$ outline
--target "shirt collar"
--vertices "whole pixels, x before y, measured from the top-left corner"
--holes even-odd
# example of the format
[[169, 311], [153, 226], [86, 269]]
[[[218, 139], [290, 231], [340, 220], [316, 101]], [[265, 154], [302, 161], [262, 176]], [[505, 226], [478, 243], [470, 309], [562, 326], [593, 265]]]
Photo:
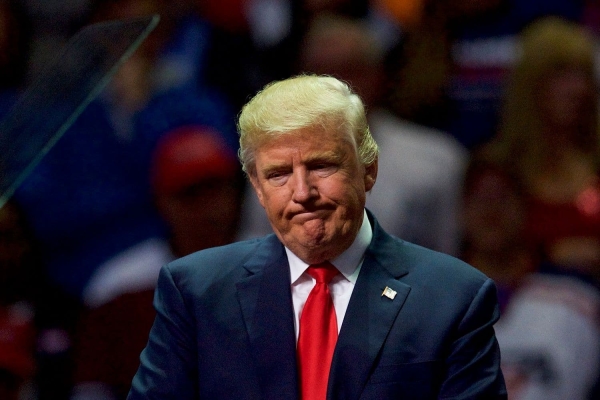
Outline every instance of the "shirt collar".
[[[372, 228], [367, 216], [366, 211], [363, 211], [363, 221], [354, 241], [351, 246], [335, 259], [329, 260], [344, 276], [347, 279], [355, 284], [364, 256], [364, 254], [371, 241], [373, 235]], [[296, 256], [292, 251], [285, 247], [286, 252], [290, 268], [292, 285], [301, 276], [308, 267], [306, 263]]]

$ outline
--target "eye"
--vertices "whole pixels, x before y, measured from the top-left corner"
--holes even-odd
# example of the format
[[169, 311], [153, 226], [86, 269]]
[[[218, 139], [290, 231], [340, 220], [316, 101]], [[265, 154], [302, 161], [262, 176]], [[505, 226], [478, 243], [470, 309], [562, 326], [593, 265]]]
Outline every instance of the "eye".
[[267, 181], [272, 185], [275, 186], [281, 186], [285, 184], [288, 179], [290, 174], [288, 172], [282, 171], [270, 171], [266, 176]]
[[319, 176], [322, 177], [326, 177], [331, 175], [336, 172], [339, 168], [338, 164], [334, 163], [320, 162], [314, 164], [311, 169]]

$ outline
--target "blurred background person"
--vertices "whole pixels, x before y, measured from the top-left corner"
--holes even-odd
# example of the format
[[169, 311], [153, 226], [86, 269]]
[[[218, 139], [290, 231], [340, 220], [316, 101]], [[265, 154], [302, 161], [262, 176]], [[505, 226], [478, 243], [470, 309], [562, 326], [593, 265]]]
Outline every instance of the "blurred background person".
[[10, 400], [28, 399], [36, 396], [35, 377], [37, 372], [36, 345], [37, 329], [35, 316], [38, 292], [39, 262], [35, 253], [35, 245], [23, 213], [15, 202], [9, 202], [0, 208], [0, 398]]
[[526, 198], [519, 180], [497, 164], [482, 149], [472, 157], [467, 170], [464, 195], [464, 224], [463, 259], [490, 276], [497, 283], [501, 313], [500, 319], [494, 326], [502, 355], [502, 369], [505, 377], [509, 399], [582, 400], [595, 398], [592, 392], [600, 374], [600, 293], [596, 287], [578, 278], [540, 270], [538, 254], [528, 241], [525, 222]]
[[254, 94], [268, 82], [287, 78], [297, 72], [297, 55], [302, 43], [302, 39], [312, 20], [323, 14], [332, 14], [364, 20], [373, 30], [381, 46], [387, 49], [398, 43], [401, 37], [401, 32], [397, 23], [381, 5], [381, 1], [365, 0], [204, 0], [197, 1], [199, 13], [211, 26], [211, 43], [206, 71], [206, 80], [226, 92], [238, 109]]
[[495, 159], [507, 169], [512, 170], [522, 184], [526, 198], [526, 238], [534, 245], [542, 263], [542, 268], [560, 271], [597, 282], [600, 275], [600, 185], [598, 171], [600, 144], [599, 139], [595, 41], [582, 25], [556, 17], [548, 17], [536, 21], [524, 30], [521, 43], [521, 55], [513, 69], [506, 90], [505, 101], [498, 134], [490, 147]]
[[466, 147], [472, 149], [490, 140], [496, 131], [507, 74], [514, 63], [518, 52], [517, 45], [519, 32], [532, 21], [542, 16], [555, 15], [574, 21], [584, 21], [591, 26], [598, 26], [597, 12], [594, 22], [594, 1], [578, 0], [408, 0], [404, 1], [385, 0], [378, 2], [398, 24], [402, 33], [402, 40], [393, 50], [395, 60], [388, 97], [391, 109], [401, 117], [448, 132]]
[[485, 151], [478, 151], [470, 157], [465, 176], [463, 194], [461, 258], [477, 268], [493, 279], [497, 286], [500, 308], [504, 311], [513, 292], [517, 290], [527, 276], [539, 270], [539, 261], [525, 235], [525, 209], [523, 193], [518, 180], [486, 157]]
[[131, 382], [139, 364], [139, 355], [146, 344], [149, 331], [155, 316], [152, 300], [159, 269], [167, 262], [199, 250], [230, 243], [235, 236], [238, 225], [243, 185], [243, 177], [235, 154], [213, 129], [200, 126], [187, 126], [169, 132], [160, 140], [154, 153], [150, 170], [154, 199], [169, 232], [167, 240], [153, 242], [153, 257], [140, 258], [133, 252], [120, 254], [121, 262], [106, 265], [93, 275], [84, 294], [85, 308], [75, 336], [73, 400], [124, 400], [130, 388]]
[[236, 154], [229, 148], [220, 135], [210, 128], [193, 126], [180, 128], [167, 134], [159, 143], [155, 152], [151, 172], [154, 197], [157, 208], [168, 227], [170, 248], [178, 258], [198, 250], [230, 243], [236, 235], [239, 225], [241, 202], [241, 193], [245, 181]]

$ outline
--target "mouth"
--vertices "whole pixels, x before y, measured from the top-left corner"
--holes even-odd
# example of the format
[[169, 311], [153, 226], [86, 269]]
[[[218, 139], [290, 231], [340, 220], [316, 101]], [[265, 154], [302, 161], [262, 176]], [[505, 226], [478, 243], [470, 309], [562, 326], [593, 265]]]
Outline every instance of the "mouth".
[[306, 211], [294, 213], [291, 217], [292, 220], [299, 222], [305, 222], [316, 219], [321, 219], [325, 216], [323, 211], [314, 210], [316, 211]]
[[309, 221], [316, 220], [323, 220], [327, 219], [329, 214], [330, 214], [330, 210], [324, 209], [314, 209], [312, 210], [305, 210], [294, 212], [290, 214], [290, 220], [299, 223], [305, 223]]
[[285, 214], [288, 220], [297, 223], [304, 223], [313, 220], [325, 220], [330, 218], [332, 214], [336, 212], [337, 205], [326, 202], [321, 202], [317, 204], [316, 203], [298, 204], [290, 205]]

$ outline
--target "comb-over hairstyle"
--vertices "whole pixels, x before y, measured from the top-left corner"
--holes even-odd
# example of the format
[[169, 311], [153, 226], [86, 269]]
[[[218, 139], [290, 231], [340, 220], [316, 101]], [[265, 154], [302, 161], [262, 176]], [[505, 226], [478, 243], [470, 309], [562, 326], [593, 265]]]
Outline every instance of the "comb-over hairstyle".
[[369, 130], [363, 103], [359, 96], [353, 92], [347, 84], [333, 77], [321, 75], [300, 75], [291, 78], [270, 83], [260, 91], [242, 108], [238, 121], [238, 129], [240, 136], [240, 144], [239, 157], [244, 171], [249, 175], [255, 175], [255, 151], [262, 144], [275, 137], [311, 127], [322, 127], [325, 132], [329, 129], [335, 129], [346, 133], [356, 146], [358, 159], [367, 167], [377, 160], [378, 148]]

